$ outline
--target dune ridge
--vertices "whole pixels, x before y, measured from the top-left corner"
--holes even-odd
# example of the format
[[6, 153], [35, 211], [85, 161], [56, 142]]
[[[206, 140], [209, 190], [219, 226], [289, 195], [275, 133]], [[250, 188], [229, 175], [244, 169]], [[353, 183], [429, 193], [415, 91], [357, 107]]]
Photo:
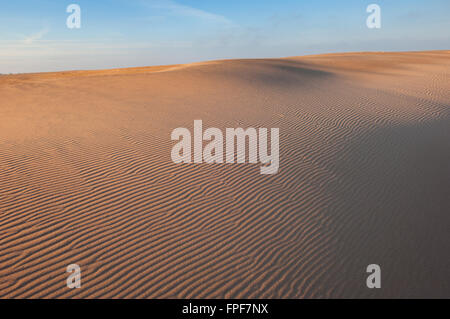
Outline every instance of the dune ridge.
[[[450, 183], [450, 51], [420, 52], [338, 54], [274, 59], [230, 60], [175, 66], [1, 76], [0, 84], [0, 298], [269, 298], [450, 297]], [[280, 127], [280, 170], [275, 176], [260, 175], [258, 165], [199, 164], [181, 165], [172, 163], [170, 132], [177, 127], [192, 127], [194, 119], [201, 119], [206, 127]], [[382, 290], [368, 290], [365, 285], [367, 264], [381, 264], [383, 277]], [[79, 263], [82, 273], [82, 289], [66, 288], [66, 265]]]

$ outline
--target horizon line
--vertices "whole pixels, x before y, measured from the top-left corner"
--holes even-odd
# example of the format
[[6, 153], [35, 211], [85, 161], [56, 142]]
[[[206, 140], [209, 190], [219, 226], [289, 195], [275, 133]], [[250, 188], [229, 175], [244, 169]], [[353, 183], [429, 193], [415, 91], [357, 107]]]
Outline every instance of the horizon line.
[[97, 72], [106, 71], [104, 72], [124, 71], [136, 69], [141, 69], [158, 68], [161, 70], [155, 70], [153, 73], [163, 72], [184, 67], [192, 66], [193, 65], [219, 62], [236, 61], [272, 60], [276, 60], [300, 58], [328, 56], [350, 55], [361, 54], [377, 54], [408, 53], [434, 53], [432, 52], [450, 53], [450, 49], [436, 49], [432, 50], [397, 50], [389, 51], [391, 50], [369, 51], [348, 51], [312, 54], [277, 57], [251, 58], [240, 58], [218, 59], [205, 60], [188, 63], [180, 63], [155, 65], [135, 66], [131, 66], [115, 68], [93, 69], [72, 69], [57, 71], [28, 72], [8, 73], [0, 73], [0, 77], [8, 76], [29, 75], [45, 75], [69, 73], [68, 75], [75, 73], [84, 73]]

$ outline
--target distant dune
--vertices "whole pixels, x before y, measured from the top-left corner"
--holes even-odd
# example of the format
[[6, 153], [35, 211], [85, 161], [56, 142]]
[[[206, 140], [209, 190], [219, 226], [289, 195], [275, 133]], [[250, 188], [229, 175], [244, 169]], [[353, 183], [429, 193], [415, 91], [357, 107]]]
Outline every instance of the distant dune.
[[[450, 51], [401, 53], [355, 53], [273, 59], [233, 60], [157, 67], [0, 76], [0, 298], [271, 298], [450, 297]], [[195, 119], [201, 119], [206, 127], [280, 127], [280, 169], [277, 175], [261, 175], [256, 164], [174, 164], [170, 159], [172, 130], [178, 127], [192, 128]], [[82, 268], [82, 289], [66, 288], [66, 266], [74, 262]], [[366, 266], [375, 263], [382, 267], [382, 289], [366, 288]]]

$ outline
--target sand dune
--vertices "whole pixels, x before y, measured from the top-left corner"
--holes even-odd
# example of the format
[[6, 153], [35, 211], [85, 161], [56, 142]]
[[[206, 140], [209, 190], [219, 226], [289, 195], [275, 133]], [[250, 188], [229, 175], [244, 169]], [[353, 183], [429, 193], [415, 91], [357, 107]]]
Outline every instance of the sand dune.
[[[178, 66], [0, 76], [0, 298], [257, 298], [450, 297], [450, 51], [405, 53], [355, 53], [273, 59], [218, 61]], [[280, 169], [278, 175], [260, 175], [258, 165], [202, 164], [179, 165], [171, 162], [171, 131], [178, 127], [192, 127], [194, 119], [202, 119], [206, 127], [280, 127]], [[382, 267], [382, 289], [369, 290], [366, 286], [366, 266], [375, 262]], [[66, 288], [66, 265], [78, 263], [82, 271], [82, 289]]]

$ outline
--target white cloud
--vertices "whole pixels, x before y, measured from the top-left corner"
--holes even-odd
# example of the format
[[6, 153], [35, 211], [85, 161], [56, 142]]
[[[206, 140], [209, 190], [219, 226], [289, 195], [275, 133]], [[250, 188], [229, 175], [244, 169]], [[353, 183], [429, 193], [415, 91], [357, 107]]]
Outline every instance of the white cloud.
[[17, 41], [10, 41], [0, 40], [0, 59], [23, 57], [29, 58], [44, 57], [68, 56], [121, 55], [125, 55], [131, 52], [138, 52], [144, 50], [160, 49], [165, 48], [171, 49], [178, 48], [187, 48], [192, 47], [192, 43], [188, 41], [178, 41], [156, 42], [149, 43], [147, 42], [134, 42], [118, 43], [114, 39], [107, 40], [103, 41], [69, 40], [43, 40], [31, 42]]
[[170, 0], [144, 0], [144, 4], [149, 7], [155, 9], [167, 10], [172, 14], [186, 17], [190, 17], [222, 24], [230, 26], [236, 25], [232, 21], [221, 15], [216, 14], [192, 7], [180, 4], [174, 1]]
[[43, 38], [49, 31], [49, 29], [48, 28], [44, 28], [38, 32], [30, 35], [26, 37], [25, 38], [23, 41], [25, 44], [31, 44], [37, 40], [39, 40]]

